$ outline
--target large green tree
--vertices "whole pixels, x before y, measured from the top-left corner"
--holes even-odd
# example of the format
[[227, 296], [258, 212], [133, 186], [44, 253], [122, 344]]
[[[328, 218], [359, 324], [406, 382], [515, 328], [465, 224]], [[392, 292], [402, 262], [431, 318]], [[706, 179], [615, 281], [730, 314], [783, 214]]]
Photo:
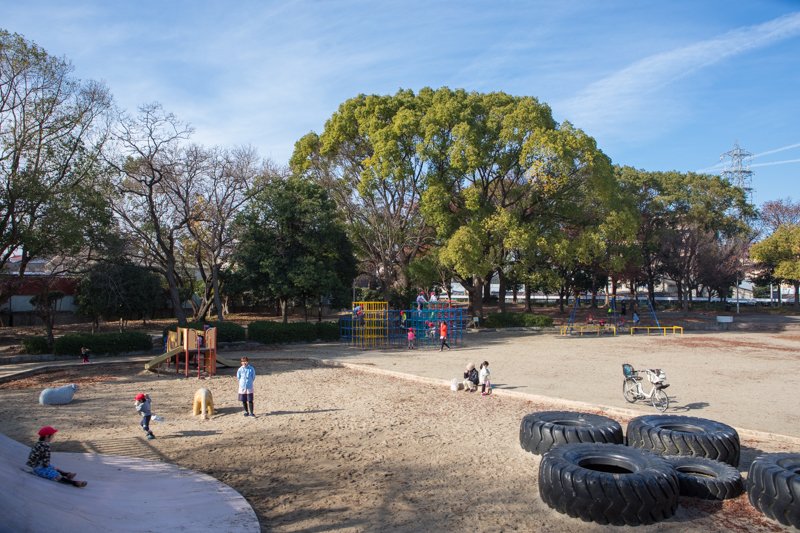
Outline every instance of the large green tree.
[[781, 225], [768, 237], [752, 246], [750, 250], [751, 258], [770, 270], [776, 279], [786, 281], [793, 284], [795, 291], [794, 306], [800, 305], [800, 225], [788, 224]]
[[402, 90], [393, 96], [361, 95], [343, 102], [326, 123], [322, 134], [310, 133], [297, 142], [290, 164], [294, 172], [314, 179], [329, 191], [344, 214], [350, 238], [355, 246], [363, 271], [379, 281], [386, 296], [391, 291], [401, 292], [409, 286], [407, 267], [432, 241], [432, 233], [419, 213], [420, 197], [426, 186], [428, 168], [420, 148], [424, 132], [421, 121], [426, 110], [424, 102], [411, 91]]
[[294, 177], [285, 180], [275, 179], [267, 185], [249, 203], [237, 221], [237, 250], [235, 256], [235, 268], [243, 282], [255, 293], [276, 299], [280, 304], [283, 321], [288, 322], [289, 303], [294, 300], [320, 299], [349, 288], [355, 275], [355, 261], [351, 245], [339, 220], [336, 205], [323, 187], [309, 180]]

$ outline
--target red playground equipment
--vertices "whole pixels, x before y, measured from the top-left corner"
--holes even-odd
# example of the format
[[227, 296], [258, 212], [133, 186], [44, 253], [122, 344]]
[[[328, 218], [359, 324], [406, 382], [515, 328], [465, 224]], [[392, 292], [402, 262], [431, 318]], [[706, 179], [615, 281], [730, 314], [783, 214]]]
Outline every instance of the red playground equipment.
[[184, 375], [188, 378], [190, 374], [190, 369], [197, 368], [197, 378], [210, 377], [216, 375], [217, 356], [217, 328], [213, 327], [202, 330], [197, 330], [189, 328], [179, 328], [175, 331], [168, 331], [166, 349], [165, 353], [154, 358], [144, 365], [146, 370], [155, 370], [165, 362], [169, 368], [170, 363], [174, 357], [176, 373], [183, 371]]

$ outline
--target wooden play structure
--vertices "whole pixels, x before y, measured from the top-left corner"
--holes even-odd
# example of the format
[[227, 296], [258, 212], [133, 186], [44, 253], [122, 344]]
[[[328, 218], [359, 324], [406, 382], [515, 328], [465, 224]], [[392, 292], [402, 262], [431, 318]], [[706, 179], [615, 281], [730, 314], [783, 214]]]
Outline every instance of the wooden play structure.
[[217, 328], [213, 327], [202, 330], [197, 330], [189, 328], [179, 328], [175, 331], [167, 331], [166, 352], [145, 364], [145, 369], [154, 370], [165, 363], [169, 367], [174, 358], [175, 373], [183, 372], [186, 377], [190, 377], [190, 370], [196, 369], [198, 378], [211, 377], [216, 374], [217, 356]]

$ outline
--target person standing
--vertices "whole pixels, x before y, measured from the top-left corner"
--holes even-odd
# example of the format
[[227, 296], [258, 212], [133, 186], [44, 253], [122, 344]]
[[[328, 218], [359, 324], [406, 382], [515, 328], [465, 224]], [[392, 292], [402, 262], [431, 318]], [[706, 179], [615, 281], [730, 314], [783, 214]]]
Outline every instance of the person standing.
[[481, 386], [481, 391], [482, 395], [486, 395], [491, 394], [491, 387], [489, 365], [488, 361], [481, 362], [479, 373], [479, 383]]
[[415, 349], [415, 333], [413, 328], [408, 328], [408, 333], [407, 337], [408, 343], [407, 348], [410, 349]]
[[241, 401], [244, 409], [244, 416], [255, 416], [254, 411], [254, 382], [256, 375], [255, 369], [249, 364], [249, 360], [247, 356], [240, 358], [241, 366], [237, 371], [236, 378], [238, 382], [238, 393], [239, 401]]
[[89, 363], [90, 363], [89, 357], [90, 349], [86, 347], [82, 347], [81, 350], [82, 361], [84, 364]]
[[448, 328], [446, 321], [441, 321], [440, 326], [440, 339], [441, 343], [440, 350], [441, 352], [446, 345], [449, 351], [451, 348], [447, 342]]

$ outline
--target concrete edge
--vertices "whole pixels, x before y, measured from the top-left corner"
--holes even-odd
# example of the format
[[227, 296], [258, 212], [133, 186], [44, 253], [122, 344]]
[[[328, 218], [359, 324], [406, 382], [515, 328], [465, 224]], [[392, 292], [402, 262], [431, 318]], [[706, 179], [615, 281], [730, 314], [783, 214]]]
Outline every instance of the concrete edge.
[[[491, 394], [541, 403], [557, 403], [569, 408], [578, 410], [601, 411], [609, 415], [619, 416], [626, 419], [641, 416], [641, 412], [623, 408], [607, 406], [549, 396], [507, 390], [494, 388]], [[399, 378], [420, 383], [450, 387], [450, 381], [437, 378], [431, 378], [382, 369], [357, 363], [349, 363], [336, 360], [311, 358], [317, 360], [324, 365], [343, 367], [363, 372]], [[800, 438], [784, 435], [743, 428], [734, 427], [741, 437], [757, 440], [772, 439], [787, 444], [794, 445], [800, 448]]]

